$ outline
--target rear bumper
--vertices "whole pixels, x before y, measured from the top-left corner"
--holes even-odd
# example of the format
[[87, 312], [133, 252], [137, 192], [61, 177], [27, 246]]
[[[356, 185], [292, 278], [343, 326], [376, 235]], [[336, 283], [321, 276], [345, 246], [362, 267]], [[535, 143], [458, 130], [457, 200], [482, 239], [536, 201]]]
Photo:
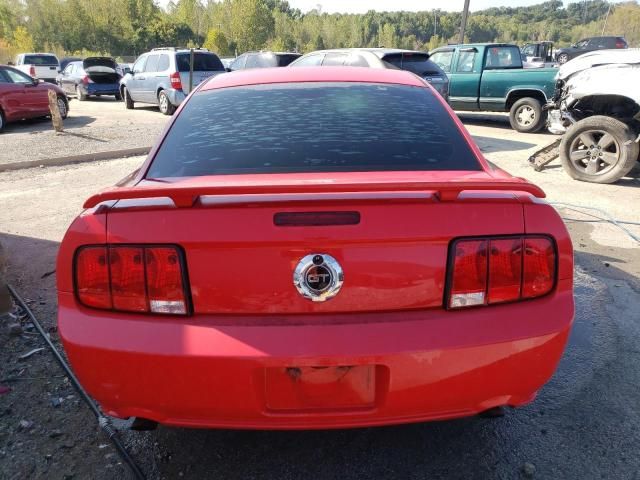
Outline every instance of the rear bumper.
[[86, 95], [114, 95], [119, 94], [119, 83], [108, 84], [104, 84], [90, 83], [86, 85], [82, 84], [80, 87]]
[[167, 94], [169, 100], [171, 104], [177, 107], [186, 99], [186, 94], [182, 90], [178, 90], [171, 88], [164, 90]]
[[[556, 293], [534, 301], [455, 312], [430, 311], [385, 313], [357, 316], [361, 323], [340, 323], [343, 317], [355, 321], [354, 315], [333, 317], [333, 324], [290, 324], [290, 319], [268, 318], [272, 325], [243, 325], [242, 317], [195, 316], [185, 319], [122, 315], [79, 308], [72, 294], [59, 293], [59, 329], [71, 364], [86, 389], [97, 399], [107, 414], [119, 417], [144, 417], [168, 425], [198, 427], [263, 429], [345, 428], [404, 423], [467, 416], [501, 405], [517, 406], [529, 403], [553, 374], [567, 342], [574, 311], [571, 281], [560, 281]], [[344, 368], [326, 370], [339, 373], [328, 384], [320, 406], [303, 403], [311, 388], [322, 396], [325, 386], [312, 385], [315, 380], [304, 373], [316, 371], [309, 367], [341, 367], [371, 374], [364, 383], [353, 382], [353, 392]], [[331, 405], [336, 391], [346, 403]], [[291, 368], [303, 374], [291, 375]]]

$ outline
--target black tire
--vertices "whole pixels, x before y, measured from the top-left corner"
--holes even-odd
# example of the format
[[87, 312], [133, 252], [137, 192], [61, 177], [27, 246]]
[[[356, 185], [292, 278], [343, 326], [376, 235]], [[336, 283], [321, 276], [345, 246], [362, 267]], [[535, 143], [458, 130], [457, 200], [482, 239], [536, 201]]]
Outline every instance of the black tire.
[[170, 101], [166, 93], [162, 89], [158, 94], [158, 103], [160, 112], [165, 115], [171, 115], [175, 112], [176, 108]]
[[605, 116], [592, 116], [578, 122], [571, 126], [563, 136], [560, 146], [560, 155], [563, 167], [567, 174], [574, 179], [595, 183], [613, 183], [628, 174], [634, 167], [638, 159], [640, 150], [639, 144], [635, 142], [637, 135], [629, 126], [614, 118]]
[[122, 95], [119, 93], [118, 93], [114, 95], [116, 101], [122, 101]]
[[122, 97], [124, 98], [125, 104], [126, 109], [133, 109], [134, 107], [134, 102], [131, 98], [129, 93], [126, 87], [122, 87]]
[[78, 101], [84, 101], [87, 99], [87, 95], [82, 92], [79, 86], [76, 86], [76, 94]]
[[531, 133], [539, 131], [546, 124], [546, 112], [543, 111], [542, 104], [538, 99], [530, 97], [525, 97], [515, 102], [510, 109], [509, 118], [511, 126], [514, 130], [524, 133]]
[[5, 121], [4, 115], [1, 109], [0, 110], [0, 132], [2, 132], [4, 128], [6, 122]]
[[563, 64], [569, 61], [569, 55], [565, 53], [564, 53], [557, 55], [557, 61], [559, 64]]
[[59, 109], [61, 117], [63, 120], [67, 118], [69, 110], [69, 108], [67, 100], [62, 96], [58, 95], [57, 98], [58, 109]]

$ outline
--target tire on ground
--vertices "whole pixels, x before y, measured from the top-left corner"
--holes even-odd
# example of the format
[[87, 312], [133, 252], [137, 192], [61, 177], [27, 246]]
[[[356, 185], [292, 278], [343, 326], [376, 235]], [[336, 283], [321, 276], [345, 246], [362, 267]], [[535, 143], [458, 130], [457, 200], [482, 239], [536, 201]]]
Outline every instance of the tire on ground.
[[158, 101], [160, 112], [166, 115], [171, 115], [175, 112], [176, 108], [170, 101], [165, 91], [161, 90], [158, 94]]
[[[515, 102], [510, 109], [509, 116], [511, 127], [515, 130], [522, 133], [531, 133], [539, 131], [545, 124], [547, 114], [542, 108], [542, 103], [538, 99], [531, 97], [524, 97]], [[526, 125], [521, 124], [518, 119], [518, 110], [519, 110], [528, 106], [533, 110], [534, 119], [530, 124]]]
[[[603, 184], [615, 182], [628, 174], [634, 167], [639, 159], [640, 148], [636, 140], [638, 135], [626, 124], [616, 119], [606, 116], [592, 116], [577, 122], [569, 128], [563, 137], [559, 148], [561, 161], [564, 169], [569, 176], [577, 180]], [[570, 151], [572, 142], [582, 134], [590, 130], [597, 130], [607, 133], [613, 137], [619, 146], [618, 159], [614, 166], [607, 173], [592, 175], [576, 169], [570, 159]]]
[[134, 102], [131, 98], [129, 93], [126, 87], [122, 87], [122, 95], [125, 101], [125, 105], [126, 109], [133, 109], [134, 107]]

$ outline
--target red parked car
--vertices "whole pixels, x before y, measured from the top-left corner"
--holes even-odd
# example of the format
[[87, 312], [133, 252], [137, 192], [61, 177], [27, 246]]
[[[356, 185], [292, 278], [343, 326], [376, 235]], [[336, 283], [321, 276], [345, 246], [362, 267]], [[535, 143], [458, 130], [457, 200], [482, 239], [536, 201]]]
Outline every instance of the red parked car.
[[10, 66], [0, 65], [0, 132], [7, 123], [35, 117], [41, 117], [50, 115], [48, 95], [48, 90], [54, 90], [57, 94], [57, 100], [62, 119], [66, 118], [69, 110], [67, 97], [61, 89], [53, 84], [41, 82]]
[[59, 329], [68, 357], [80, 380], [110, 416], [139, 418], [176, 426], [265, 429], [343, 428], [414, 422], [472, 415], [497, 407], [527, 405], [553, 374], [567, 341], [574, 314], [572, 245], [564, 224], [538, 187], [493, 167], [483, 157], [456, 116], [427, 82], [406, 71], [342, 68], [262, 69], [221, 75], [202, 84], [179, 109], [141, 169], [119, 185], [90, 197], [61, 244], [58, 260]]

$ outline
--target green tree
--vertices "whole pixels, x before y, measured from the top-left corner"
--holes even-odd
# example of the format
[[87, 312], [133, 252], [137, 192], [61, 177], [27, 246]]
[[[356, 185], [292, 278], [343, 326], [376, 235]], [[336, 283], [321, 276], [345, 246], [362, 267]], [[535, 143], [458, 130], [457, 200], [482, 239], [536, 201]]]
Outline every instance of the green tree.
[[274, 20], [270, 10], [264, 0], [230, 0], [231, 10], [230, 28], [232, 40], [236, 43], [237, 47], [240, 51], [256, 50], [262, 48], [270, 37], [272, 37], [274, 29]]
[[231, 54], [229, 50], [229, 45], [225, 35], [221, 31], [214, 29], [210, 29], [208, 33], [205, 41], [203, 46], [208, 49], [217, 53], [225, 56]]
[[26, 28], [22, 26], [18, 26], [13, 33], [13, 40], [12, 45], [17, 51], [22, 52], [31, 52], [35, 50], [33, 38]]

